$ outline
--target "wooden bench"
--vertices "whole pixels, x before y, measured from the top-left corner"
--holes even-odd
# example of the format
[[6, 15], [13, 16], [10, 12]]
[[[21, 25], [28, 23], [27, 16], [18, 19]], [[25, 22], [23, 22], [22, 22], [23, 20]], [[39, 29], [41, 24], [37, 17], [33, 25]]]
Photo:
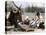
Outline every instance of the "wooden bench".
[[28, 31], [34, 31], [34, 29], [30, 27], [28, 26], [30, 25], [20, 24], [18, 25], [27, 32]]

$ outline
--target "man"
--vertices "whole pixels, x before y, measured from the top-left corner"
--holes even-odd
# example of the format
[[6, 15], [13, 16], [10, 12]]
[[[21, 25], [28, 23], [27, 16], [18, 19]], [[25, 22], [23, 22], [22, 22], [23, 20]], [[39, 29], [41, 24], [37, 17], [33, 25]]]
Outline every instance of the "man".
[[24, 24], [29, 25], [30, 21], [28, 16], [27, 15], [24, 21]]

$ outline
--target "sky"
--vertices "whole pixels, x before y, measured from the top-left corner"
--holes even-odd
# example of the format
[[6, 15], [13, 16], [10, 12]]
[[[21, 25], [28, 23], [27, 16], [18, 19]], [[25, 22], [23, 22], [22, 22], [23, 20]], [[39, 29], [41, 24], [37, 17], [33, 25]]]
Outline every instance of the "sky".
[[18, 7], [22, 6], [20, 7], [24, 8], [31, 5], [32, 7], [32, 4], [27, 2], [14, 2]]
[[[26, 2], [22, 1], [24, 2], [18, 1], [14, 1], [14, 2], [18, 7], [22, 6], [20, 7], [23, 8], [30, 6], [31, 8], [33, 4], [34, 7], [45, 7], [45, 4], [40, 2]], [[11, 3], [10, 0], [8, 3], [12, 4]], [[11, 4], [10, 6], [12, 6]]]
[[32, 5], [35, 7], [44, 7], [45, 6], [44, 3], [32, 2], [34, 3], [30, 2], [18, 2], [20, 1], [16, 2], [14, 1], [15, 4], [19, 7], [20, 6], [24, 8], [28, 6], [32, 7]]

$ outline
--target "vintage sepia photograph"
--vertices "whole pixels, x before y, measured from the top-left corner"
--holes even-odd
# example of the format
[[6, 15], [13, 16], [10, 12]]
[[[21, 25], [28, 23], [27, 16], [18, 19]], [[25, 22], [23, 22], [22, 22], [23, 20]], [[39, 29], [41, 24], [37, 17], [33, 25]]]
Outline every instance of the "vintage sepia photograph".
[[43, 32], [45, 29], [45, 8], [44, 3], [32, 2], [34, 3], [30, 2], [25, 2], [21, 1], [23, 2], [19, 1], [5, 1], [5, 32], [6, 34], [14, 32], [14, 33], [17, 32]]

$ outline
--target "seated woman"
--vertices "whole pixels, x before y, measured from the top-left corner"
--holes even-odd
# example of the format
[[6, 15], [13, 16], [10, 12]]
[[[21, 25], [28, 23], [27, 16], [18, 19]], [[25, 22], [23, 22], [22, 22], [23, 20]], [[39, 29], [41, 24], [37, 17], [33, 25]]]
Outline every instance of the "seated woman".
[[37, 12], [36, 17], [37, 15], [36, 19], [38, 16], [38, 19], [37, 24], [38, 22], [37, 27], [40, 28], [44, 29], [45, 27], [44, 28], [43, 16], [42, 17], [41, 13]]

